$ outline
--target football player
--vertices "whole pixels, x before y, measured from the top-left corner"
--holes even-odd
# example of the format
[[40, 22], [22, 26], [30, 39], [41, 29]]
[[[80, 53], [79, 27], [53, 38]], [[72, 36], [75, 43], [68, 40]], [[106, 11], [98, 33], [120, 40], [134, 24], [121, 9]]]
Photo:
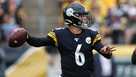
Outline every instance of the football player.
[[61, 57], [61, 63], [62, 73], [61, 77], [93, 77], [94, 66], [93, 63], [93, 54], [92, 50], [94, 49], [96, 50], [105, 57], [107, 58], [111, 58], [113, 50], [114, 51], [116, 50], [112, 47], [106, 46], [101, 43], [101, 37], [99, 33], [91, 30], [87, 29], [88, 26], [87, 26], [90, 20], [85, 16], [87, 16], [90, 14], [84, 10], [86, 9], [80, 4], [78, 3], [72, 3], [67, 7], [65, 8], [63, 13], [65, 24], [69, 26], [62, 28], [57, 28], [54, 30], [49, 32], [47, 36], [48, 37], [39, 38], [33, 37], [28, 34], [27, 43], [31, 45], [36, 47], [45, 46], [53, 46], [57, 47], [60, 53]]
[[135, 50], [134, 50], [131, 58], [132, 64], [135, 64], [136, 66], [136, 47]]

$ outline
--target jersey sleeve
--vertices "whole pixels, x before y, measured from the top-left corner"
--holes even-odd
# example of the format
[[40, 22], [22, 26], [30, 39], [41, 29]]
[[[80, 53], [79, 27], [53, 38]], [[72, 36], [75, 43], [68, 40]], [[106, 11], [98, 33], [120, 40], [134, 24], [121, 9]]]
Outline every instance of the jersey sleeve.
[[58, 44], [56, 35], [54, 31], [50, 31], [48, 34], [48, 38], [49, 36], [52, 40], [54, 45], [57, 46]]
[[56, 37], [54, 32], [49, 32], [47, 36], [46, 37], [42, 37], [38, 38], [39, 37], [33, 37], [29, 35], [28, 36], [27, 43], [32, 46], [38, 47], [43, 46], [56, 46], [57, 42], [56, 44]]

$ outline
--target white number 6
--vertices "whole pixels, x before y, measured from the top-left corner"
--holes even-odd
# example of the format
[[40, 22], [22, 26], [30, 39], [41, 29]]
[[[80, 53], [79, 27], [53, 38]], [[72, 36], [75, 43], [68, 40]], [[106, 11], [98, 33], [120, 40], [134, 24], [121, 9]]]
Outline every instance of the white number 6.
[[81, 52], [80, 51], [80, 50], [82, 46], [82, 44], [78, 44], [75, 52], [75, 60], [77, 65], [79, 66], [83, 66], [85, 62], [85, 57], [83, 53]]

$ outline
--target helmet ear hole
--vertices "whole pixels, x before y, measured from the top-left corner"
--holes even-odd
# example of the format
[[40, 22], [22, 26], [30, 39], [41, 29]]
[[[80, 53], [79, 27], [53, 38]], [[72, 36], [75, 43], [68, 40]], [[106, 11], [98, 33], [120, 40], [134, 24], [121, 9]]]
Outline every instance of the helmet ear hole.
[[77, 17], [81, 16], [77, 13], [74, 15]]

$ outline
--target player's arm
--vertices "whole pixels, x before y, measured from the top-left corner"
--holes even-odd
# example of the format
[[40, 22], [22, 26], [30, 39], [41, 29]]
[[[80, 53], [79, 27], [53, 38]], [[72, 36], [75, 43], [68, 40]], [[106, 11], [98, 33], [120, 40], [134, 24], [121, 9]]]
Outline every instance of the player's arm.
[[47, 36], [45, 37], [40, 38], [29, 36], [31, 35], [28, 35], [27, 42], [29, 45], [37, 47], [44, 46], [56, 46], [57, 45], [57, 41], [56, 37], [55, 32], [51, 32], [53, 31], [49, 32]]
[[111, 58], [112, 56], [112, 52], [116, 50], [112, 47], [107, 46], [101, 43], [101, 38], [100, 34], [97, 33], [93, 41], [93, 46], [95, 50], [96, 50], [105, 57], [107, 58]]
[[136, 47], [133, 53], [131, 58], [132, 64], [136, 64]]

